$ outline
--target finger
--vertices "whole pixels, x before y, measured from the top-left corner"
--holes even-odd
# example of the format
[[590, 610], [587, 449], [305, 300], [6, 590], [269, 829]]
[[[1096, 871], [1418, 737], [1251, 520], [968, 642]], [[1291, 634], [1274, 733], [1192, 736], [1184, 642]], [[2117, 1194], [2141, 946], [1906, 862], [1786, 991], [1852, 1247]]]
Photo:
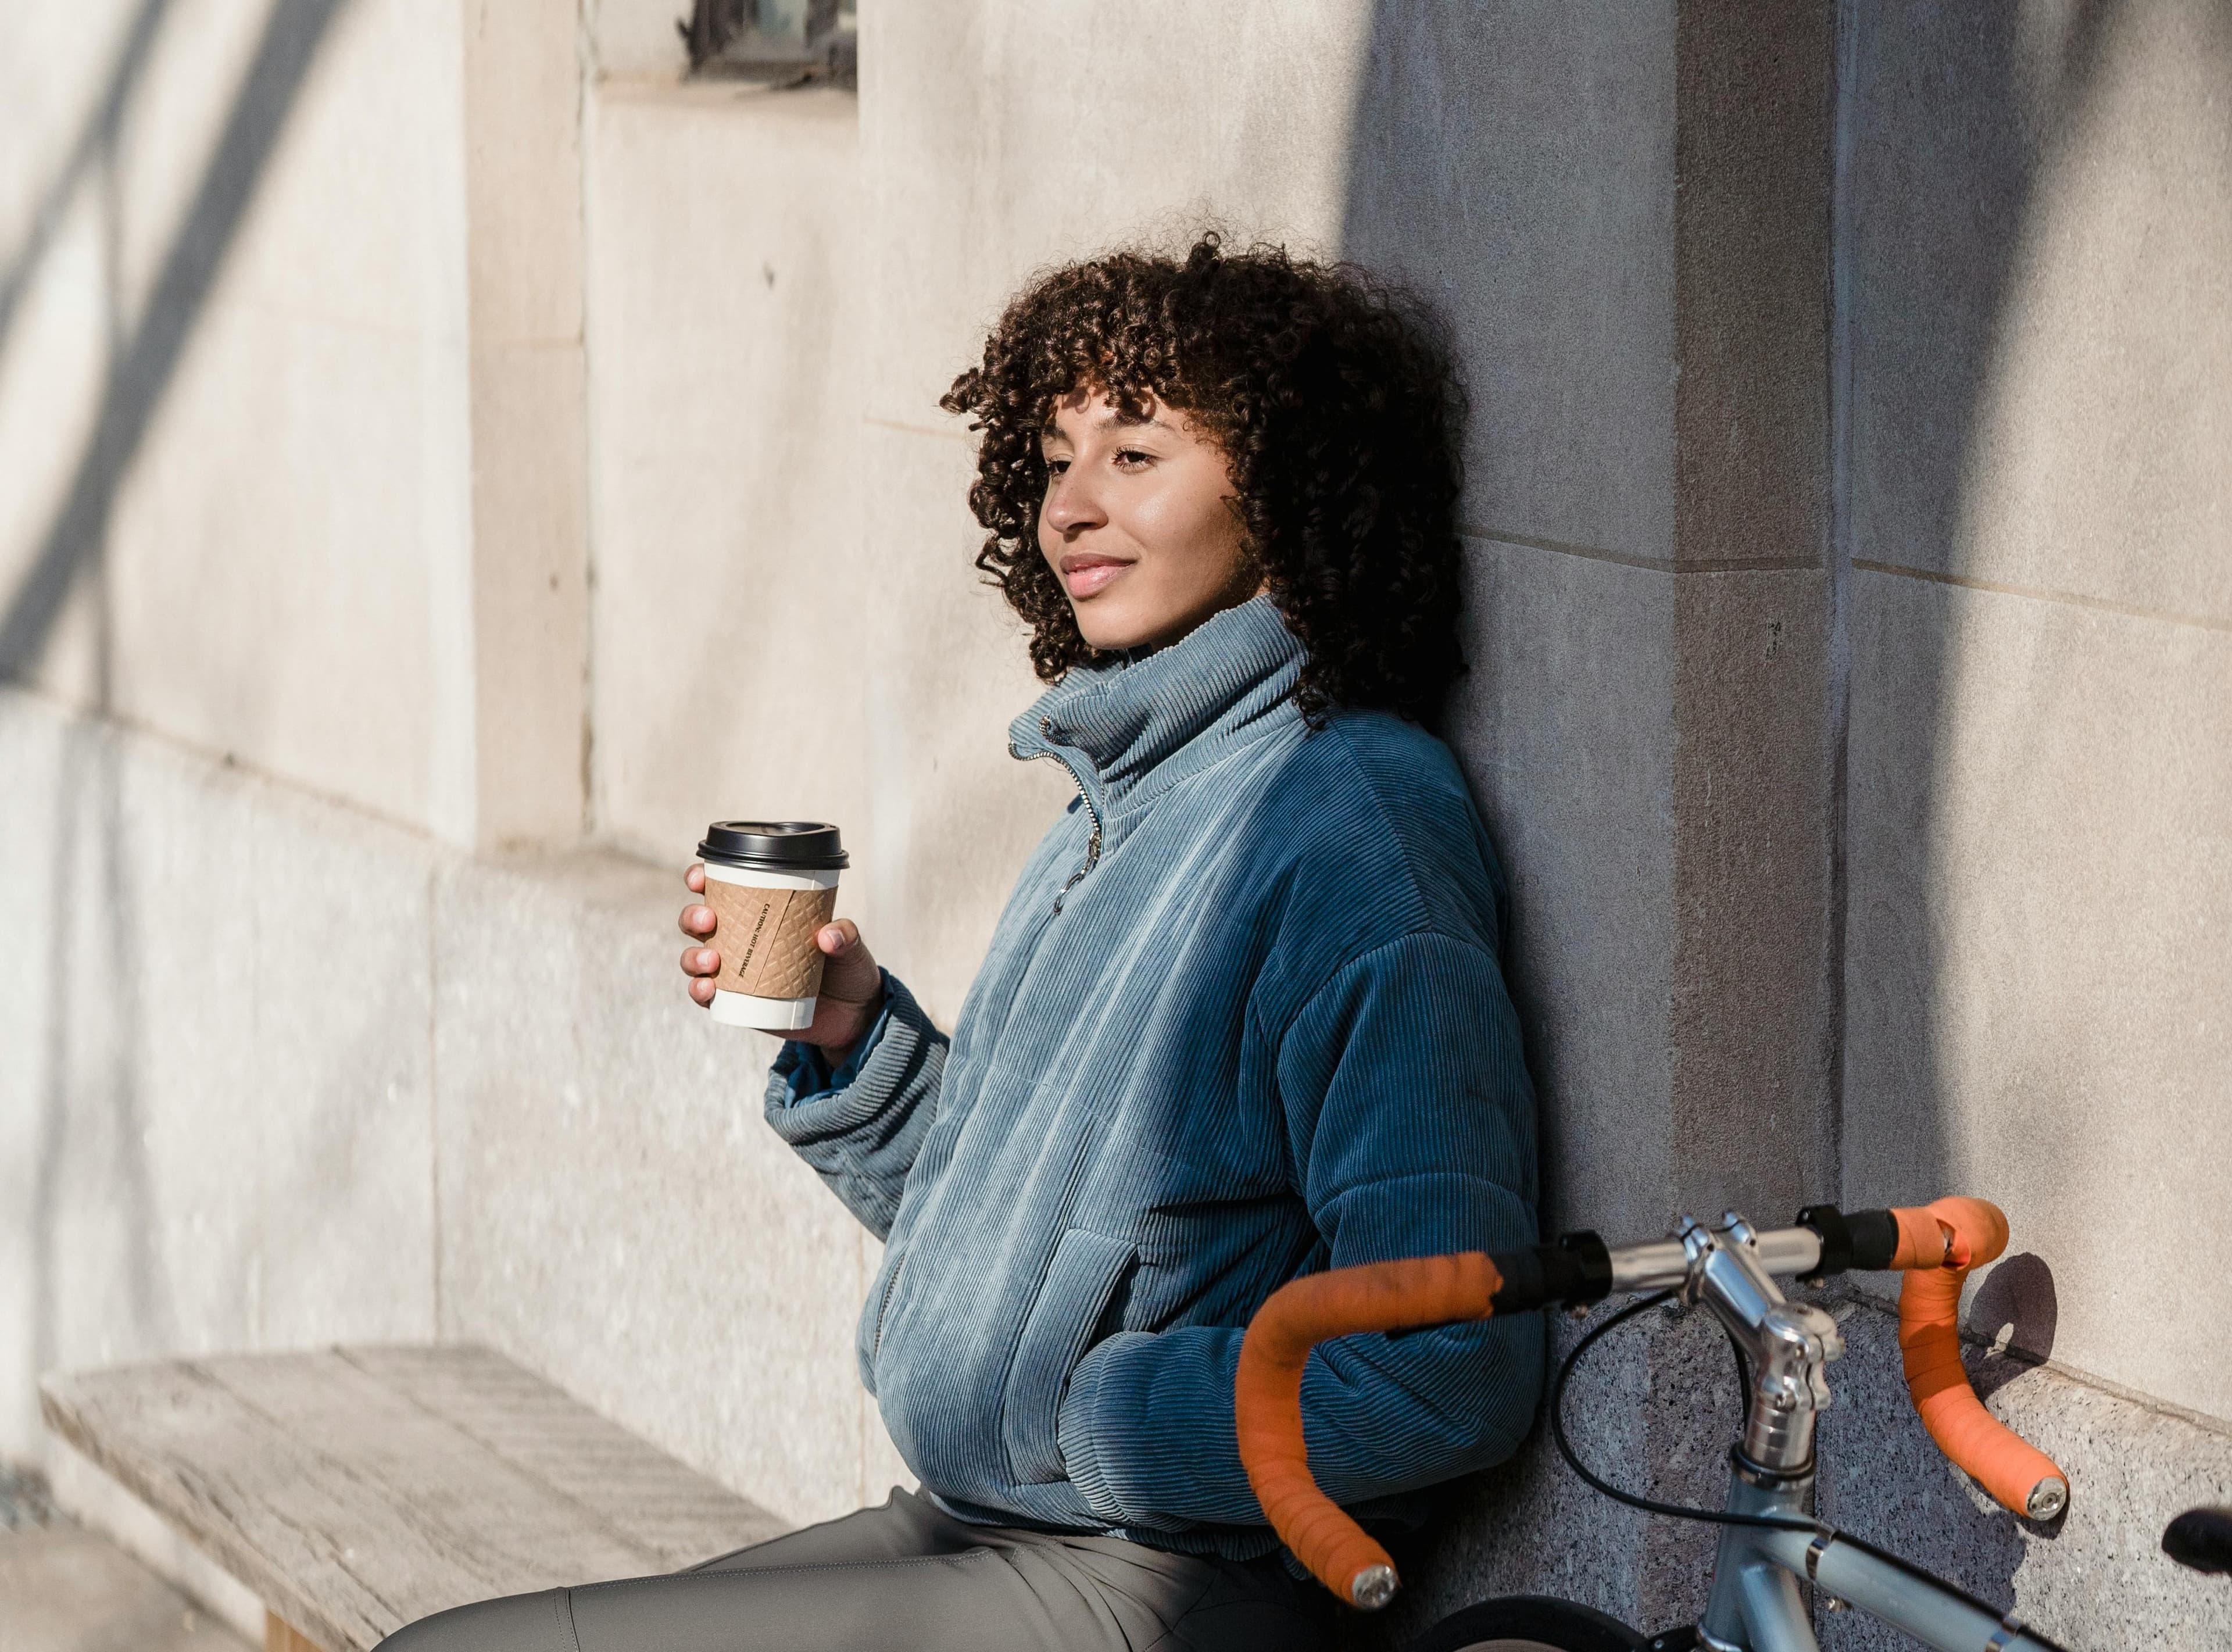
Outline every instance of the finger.
[[857, 925], [851, 919], [840, 919], [822, 927], [815, 937], [818, 948], [830, 957], [837, 957], [859, 943], [860, 937]]
[[717, 926], [717, 916], [710, 906], [700, 904], [683, 909], [678, 919], [678, 924], [684, 933], [703, 938], [713, 935]]
[[689, 993], [693, 1001], [702, 1007], [710, 1007], [717, 991], [717, 984], [710, 979], [698, 978], [691, 980], [688, 988]]
[[722, 957], [717, 949], [707, 948], [685, 949], [681, 956], [680, 966], [685, 972], [694, 976], [711, 976], [718, 974]]
[[705, 886], [705, 874], [703, 863], [693, 863], [685, 872], [685, 885], [694, 893], [703, 893]]
[[865, 945], [856, 943], [841, 956], [831, 960], [823, 975], [820, 996], [823, 1007], [842, 1006], [857, 1012], [865, 1012], [880, 1000], [883, 989], [881, 972]]

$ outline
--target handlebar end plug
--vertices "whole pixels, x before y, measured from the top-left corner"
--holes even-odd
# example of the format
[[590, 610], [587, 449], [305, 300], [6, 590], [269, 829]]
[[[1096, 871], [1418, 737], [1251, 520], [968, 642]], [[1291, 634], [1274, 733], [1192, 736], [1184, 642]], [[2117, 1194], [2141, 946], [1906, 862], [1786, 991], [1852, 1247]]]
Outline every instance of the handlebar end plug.
[[2067, 1509], [2069, 1500], [2069, 1490], [2067, 1481], [2058, 1477], [2047, 1476], [2035, 1482], [2026, 1498], [2025, 1513], [2030, 1519], [2042, 1523], [2054, 1519]]
[[1399, 1588], [1398, 1577], [1392, 1566], [1385, 1564], [1374, 1564], [1360, 1569], [1352, 1579], [1349, 1591], [1352, 1603], [1358, 1609], [1367, 1611], [1378, 1611], [1391, 1603]]

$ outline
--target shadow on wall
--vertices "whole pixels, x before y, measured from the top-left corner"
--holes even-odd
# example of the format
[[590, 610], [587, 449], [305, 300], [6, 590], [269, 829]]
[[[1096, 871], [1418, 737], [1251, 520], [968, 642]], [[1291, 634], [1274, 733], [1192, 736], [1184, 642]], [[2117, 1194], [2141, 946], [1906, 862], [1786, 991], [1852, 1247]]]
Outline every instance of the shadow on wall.
[[[107, 77], [62, 165], [40, 194], [24, 240], [0, 275], [0, 350], [6, 349], [19, 308], [72, 204], [84, 191], [99, 191], [104, 234], [107, 360], [90, 434], [56, 512], [0, 613], [0, 681], [31, 673], [74, 590], [90, 587], [96, 714], [109, 709], [113, 678], [111, 606], [104, 585], [107, 530], [117, 495], [170, 385], [320, 49], [347, 0], [275, 0], [229, 112], [136, 324], [125, 315], [119, 286], [122, 218], [120, 139], [158, 43], [169, 0], [143, 0], [130, 19]], [[113, 741], [65, 738], [58, 759], [46, 969], [47, 993], [29, 1233], [34, 1282], [31, 1369], [42, 1372], [54, 1363], [61, 1339], [64, 1184], [74, 1152], [109, 1156], [108, 1181], [138, 1217], [120, 1263], [133, 1333], [152, 1346], [169, 1341], [173, 1312], [152, 1227], [158, 1203], [150, 1172], [135, 1037], [145, 988], [119, 916], [138, 910], [122, 835], [120, 754]]]
[[[1844, 987], [1848, 1031], [1866, 1023], [1898, 1067], [1847, 1073], [1873, 1092], [1867, 1118], [1898, 1118], [1916, 1182], [1896, 1195], [1917, 1202], [1943, 1192], [1956, 1094], [1935, 1037], [1943, 972], [1931, 905], [1950, 868], [1935, 842], [1954, 640], [1943, 628], [1891, 633], [1863, 623], [1851, 597], [1852, 559], [1953, 571], [1979, 479], [1979, 444], [2041, 178], [2080, 133], [2119, 34], [2143, 0], [2060, 0], [2017, 8], [1873, 0], [1839, 5], [1834, 168], [1839, 499], [1833, 588], [1853, 619], [1834, 667], [1841, 678], [1876, 650], [1898, 703], [1875, 709], [1866, 798], [1841, 801], [1846, 832], [1865, 809], [1873, 837], [1901, 852], [1850, 868], [1847, 960], [1880, 949]], [[1562, 6], [1460, 14], [1412, 0], [1379, 0], [1356, 108], [1344, 252], [1418, 285], [1453, 323], [1475, 392], [1470, 514], [1597, 522], [1614, 547], [1650, 455], [1614, 429], [1670, 365], [1628, 317], [1646, 309], [1648, 214], [1636, 198], [1671, 178], [1669, 65], [1626, 39], [1593, 43], [1597, 23]], [[1632, 1538], [1612, 1509], [1569, 1509], [1540, 1431], [1519, 1460], [1460, 1498], [1437, 1555], [1437, 1599], [1546, 1586], [1540, 1542], [1546, 1520], [1561, 1526], [1557, 1584], [1624, 1616], [1655, 1609], [1636, 1603]], [[1879, 1480], [1839, 1511], [1855, 1530], [1906, 1552], [1946, 1556], [1959, 1582], [2006, 1610], [2028, 1544], [2048, 1539], [1957, 1491], [1901, 1501]], [[1490, 730], [1542, 722], [1563, 736], [1593, 729], [1585, 709], [1604, 657], [1553, 642], [1529, 660], [1475, 662], [1471, 692]], [[2032, 1359], [2051, 1353], [2057, 1315], [2053, 1274], [2041, 1258], [2024, 1254], [1988, 1279], [1969, 1325]], [[1890, 1358], [1889, 1387], [1872, 1381], [1847, 1435], [1856, 1470], [1898, 1473], [1930, 1452], [1898, 1388], [1896, 1349], [1872, 1346], [1855, 1357]], [[1574, 989], [1557, 915], [1522, 904], [1519, 993], [1532, 1040], [1541, 1035], [1544, 995]], [[1521, 886], [1542, 872], [1525, 863], [1527, 840], [1569, 800], [1513, 795], [1486, 809]], [[1536, 1046], [1544, 1111], [1586, 1119], [1615, 1102], [1573, 1093], [1564, 1053]], [[1719, 1498], [1719, 1462], [1670, 1479], [1638, 1453], [1628, 1482], [1663, 1496]], [[2024, 1367], [1995, 1354], [1978, 1367], [1989, 1390]], [[1495, 750], [1467, 757], [1511, 779], [1524, 765]], [[1871, 1627], [1841, 1622], [1836, 1645], [1875, 1645]], [[1520, 681], [1546, 660], [1564, 683]], [[1546, 1150], [1574, 1134], [1545, 1124]], [[1553, 1162], [1546, 1189], [1573, 1180]]]
[[152, 59], [159, 29], [172, 0], [142, 0], [129, 23], [102, 90], [60, 167], [37, 198], [23, 242], [0, 277], [0, 351], [4, 351], [19, 307], [75, 198], [91, 174], [109, 174], [126, 113]]
[[117, 139], [153, 44], [166, 0], [147, 0], [133, 20], [105, 90], [58, 176], [44, 192], [28, 240], [0, 278], [0, 348], [16, 308], [75, 191], [91, 186], [103, 192], [107, 245], [109, 359], [91, 434], [59, 509], [26, 572], [0, 612], [0, 677], [20, 676], [35, 664], [76, 581], [101, 560], [115, 496], [174, 375], [319, 49], [347, 0], [275, 0], [246, 74], [136, 326], [127, 332], [116, 285], [120, 211]]
[[[1664, 1005], [1654, 914], [1635, 922], [1656, 862], [1634, 820], [1664, 723], [1625, 715], [1637, 699], [1635, 658], [1656, 653], [1632, 604], [1614, 600], [1585, 614], [1570, 612], [1572, 593], [1621, 590], [1633, 564], [1664, 555], [1671, 263], [1650, 251], [1671, 230], [1670, 87], [1658, 9], [1447, 5], [1379, 0], [1356, 85], [1341, 250], [1367, 268], [1402, 280], [1431, 302], [1453, 335], [1470, 388], [1464, 510], [1470, 553], [1465, 637], [1470, 670], [1451, 704], [1452, 734], [1512, 881], [1518, 968], [1513, 981], [1545, 1108], [1544, 1220], [1554, 1225], [1660, 1199], [1614, 1191], [1671, 1181], [1666, 1130], [1624, 1116], [1619, 1098], [1664, 1089], [1664, 1039], [1638, 1032]], [[1609, 865], [1573, 865], [1576, 843], [1607, 844]], [[1554, 924], [1579, 924], [1589, 938], [1561, 947]], [[1594, 1143], [1594, 1163], [1579, 1163], [1578, 1138]]]
[[[1950, 7], [1924, 0], [1848, 8], [1842, 74], [1839, 307], [1846, 356], [1843, 579], [1851, 590], [1853, 560], [1882, 567], [1957, 570], [1988, 402], [2021, 249], [2042, 178], [2072, 139], [2098, 81], [2124, 0], [2080, 0], [2058, 7]], [[1855, 705], [1863, 742], [1850, 774], [1865, 793], [1850, 800], [1846, 1084], [1880, 1095], [1904, 1138], [1897, 1156], [1914, 1181], [1895, 1195], [1904, 1203], [1934, 1198], [1949, 1157], [1949, 1076], [1937, 1041], [1944, 935], [1931, 910], [1946, 867], [1936, 845], [1953, 669], [1945, 627], [1872, 625], [1878, 606], [1853, 604], [1849, 671], [1857, 688], [1891, 686], [1885, 703]], [[1842, 1149], [1875, 1122], [1848, 1103]], [[1896, 658], [1895, 671], [1874, 677], [1868, 666]], [[2040, 21], [2059, 11], [2059, 42]], [[1878, 1066], [1855, 1066], [1856, 1045]]]
[[[2021, 7], [1963, 7], [1905, 0], [1846, 8], [1838, 193], [1845, 448], [1840, 542], [1852, 709], [1846, 774], [1846, 926], [1842, 1140], [1847, 1197], [1860, 1202], [1920, 1202], [1945, 1191], [1991, 1191], [2008, 1202], [2019, 1241], [2027, 1212], [1999, 1189], [1959, 1187], [1958, 1115], [1978, 1104], [1947, 1030], [1988, 1010], [1947, 998], [1959, 986], [1963, 880], [1971, 877], [1949, 792], [1962, 751], [1961, 638], [1937, 586], [1914, 578], [1966, 573], [1975, 527], [2008, 456], [1989, 450], [1994, 398], [2003, 390], [2012, 325], [2034, 269], [2047, 185], [2086, 133], [2119, 44], [2147, 0], [2074, 0]], [[1841, 1525], [1899, 1553], [1927, 1555], [1962, 1587], [2003, 1610], [2015, 1607], [2015, 1578], [2036, 1545], [2059, 1541], [2063, 1524], [2037, 1528], [1989, 1505], [1930, 1449], [1895, 1381], [1872, 1381], [1824, 1426], [1825, 1510]], [[1995, 1344], [1968, 1355], [1972, 1380], [1988, 1397], [2052, 1353], [2060, 1315], [2054, 1277], [2044, 1258], [2021, 1253], [1988, 1275], [1966, 1312], [1966, 1330]], [[1904, 1639], [1854, 1615], [1822, 1626], [1832, 1652], [1904, 1646]], [[1874, 1316], [1860, 1316], [1878, 1334], [1854, 1340], [1851, 1357], [1896, 1366], [1897, 1351]], [[1992, 804], [2005, 826], [2024, 800], [2000, 796]], [[2022, 981], [2043, 961], [2015, 957], [2007, 966]], [[1993, 683], [2020, 702], [2024, 685]]]

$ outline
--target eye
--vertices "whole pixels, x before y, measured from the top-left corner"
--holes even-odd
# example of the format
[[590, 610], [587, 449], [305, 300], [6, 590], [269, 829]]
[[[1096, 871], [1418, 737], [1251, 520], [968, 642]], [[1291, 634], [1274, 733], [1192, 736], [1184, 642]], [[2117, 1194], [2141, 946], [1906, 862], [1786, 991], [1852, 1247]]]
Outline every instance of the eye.
[[1141, 468], [1151, 463], [1153, 456], [1142, 450], [1132, 448], [1119, 449], [1114, 457], [1118, 468], [1126, 470]]
[[1065, 474], [1070, 463], [1070, 460], [1065, 457], [1049, 457], [1044, 460], [1050, 479], [1058, 478]]

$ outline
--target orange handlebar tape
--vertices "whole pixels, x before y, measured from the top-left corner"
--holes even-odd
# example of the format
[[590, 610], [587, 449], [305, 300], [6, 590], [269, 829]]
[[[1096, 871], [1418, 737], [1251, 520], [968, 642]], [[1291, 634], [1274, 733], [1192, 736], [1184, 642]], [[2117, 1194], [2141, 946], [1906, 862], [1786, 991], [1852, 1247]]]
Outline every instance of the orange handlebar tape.
[[1925, 1428], [1947, 1457], [2011, 1512], [2046, 1519], [2067, 1504], [2067, 1478], [2050, 1459], [2024, 1441], [1987, 1411], [1974, 1392], [1960, 1356], [1956, 1316], [1962, 1288], [1970, 1268], [1997, 1259], [2009, 1241], [2007, 1220], [1996, 1207], [1982, 1200], [1948, 1196], [1920, 1209], [1896, 1209], [1900, 1237], [1893, 1267], [1910, 1270], [1901, 1286], [1899, 1340], [1910, 1394]]
[[1308, 1469], [1301, 1406], [1301, 1379], [1311, 1349], [1319, 1342], [1347, 1336], [1488, 1318], [1502, 1280], [1487, 1254], [1467, 1253], [1343, 1268], [1294, 1279], [1273, 1294], [1256, 1314], [1244, 1336], [1236, 1379], [1236, 1420], [1240, 1453], [1254, 1490], [1268, 1521], [1299, 1560], [1343, 1601], [1361, 1604], [1355, 1588], [1361, 1575], [1375, 1566], [1394, 1571], [1388, 1553], [1319, 1489]]

